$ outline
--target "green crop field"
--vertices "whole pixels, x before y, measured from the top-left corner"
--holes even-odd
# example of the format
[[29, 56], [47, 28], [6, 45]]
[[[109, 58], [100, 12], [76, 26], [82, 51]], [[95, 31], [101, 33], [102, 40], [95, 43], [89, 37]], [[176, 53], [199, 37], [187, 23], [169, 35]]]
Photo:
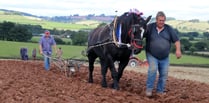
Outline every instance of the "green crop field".
[[[32, 43], [16, 42], [4, 41], [0, 41], [0, 49], [1, 47], [0, 53], [0, 57], [3, 58], [20, 58], [20, 48], [24, 47], [28, 48], [28, 50], [29, 60], [31, 57], [33, 47], [38, 49], [38, 43]], [[170, 60], [171, 64], [190, 64], [205, 65], [209, 65], [209, 58], [200, 57], [194, 56], [183, 55], [182, 58], [177, 60], [174, 54], [170, 54]], [[86, 49], [86, 46], [80, 46], [62, 45], [57, 45], [57, 47], [61, 47], [63, 50], [63, 57], [64, 59], [71, 58], [83, 59], [87, 59], [87, 58], [81, 55], [81, 52]], [[142, 60], [146, 59], [144, 51], [142, 51], [142, 52], [136, 56]], [[41, 55], [39, 54], [37, 54], [40, 59]]]

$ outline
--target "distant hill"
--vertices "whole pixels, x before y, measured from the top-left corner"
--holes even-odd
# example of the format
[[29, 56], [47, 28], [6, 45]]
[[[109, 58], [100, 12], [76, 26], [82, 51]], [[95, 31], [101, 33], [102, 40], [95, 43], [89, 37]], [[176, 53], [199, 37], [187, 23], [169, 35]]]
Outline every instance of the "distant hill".
[[7, 10], [0, 10], [0, 22], [7, 21], [8, 21], [21, 24], [22, 24], [39, 25], [43, 27], [41, 28], [50, 29], [67, 30], [81, 30], [92, 29], [98, 26], [101, 22], [99, 21], [91, 21], [90, 23], [88, 19], [88, 21], [84, 20], [88, 23], [86, 24], [82, 24], [86, 22], [83, 21], [83, 23], [76, 23], [81, 21], [73, 22], [58, 22], [47, 20], [44, 19], [37, 16], [36, 16], [29, 14], [26, 13], [27, 15], [26, 17], [25, 13], [19, 12]]
[[38, 17], [38, 16], [27, 13], [18, 11], [11, 10], [1, 9], [0, 10], [1, 11], [8, 15], [20, 15], [25, 16]]
[[166, 22], [166, 23], [171, 25], [179, 31], [182, 32], [197, 32], [201, 33], [205, 32], [209, 32], [209, 22], [203, 21], [196, 21], [188, 20], [190, 21], [180, 20], [170, 20]]
[[28, 16], [42, 19], [43, 20], [53, 21], [58, 22], [63, 22], [65, 23], [70, 22], [74, 22], [88, 20], [94, 20], [109, 23], [107, 22], [111, 22], [114, 18], [114, 16], [105, 16], [104, 14], [99, 16], [92, 15], [90, 14], [86, 16], [79, 16], [78, 14], [67, 16], [55, 16], [51, 17], [45, 16], [38, 16], [23, 12], [11, 10], [1, 9], [0, 10], [1, 11], [6, 15], [15, 15]]
[[[23, 12], [10, 10], [0, 9], [0, 22], [5, 21], [9, 21], [19, 23], [36, 25], [40, 25], [44, 28], [54, 29], [52, 28], [61, 29], [69, 29], [74, 30], [81, 29], [94, 28], [101, 23], [110, 23], [114, 18], [114, 16], [106, 16], [103, 14], [102, 14], [98, 16], [90, 14], [86, 16], [79, 16], [78, 14], [67, 16], [56, 16], [52, 17], [42, 16], [31, 15], [33, 14]], [[188, 20], [176, 20], [175, 18], [171, 17], [167, 17], [167, 19], [166, 23], [169, 24], [181, 32], [197, 32], [201, 33], [205, 32], [209, 32], [209, 21], [199, 21], [198, 19]], [[155, 22], [155, 18], [152, 18], [151, 22]]]

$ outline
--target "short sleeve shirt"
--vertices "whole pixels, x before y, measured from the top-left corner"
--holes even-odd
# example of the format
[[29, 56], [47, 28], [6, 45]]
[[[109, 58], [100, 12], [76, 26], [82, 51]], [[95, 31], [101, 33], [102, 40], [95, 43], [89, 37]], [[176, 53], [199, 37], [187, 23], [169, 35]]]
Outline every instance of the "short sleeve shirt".
[[39, 42], [39, 43], [42, 47], [42, 49], [43, 53], [47, 55], [51, 55], [52, 53], [52, 45], [56, 45], [56, 43], [53, 37], [51, 36], [50, 35], [47, 39], [45, 36], [42, 36]]
[[158, 33], [158, 32], [156, 28], [156, 23], [152, 23], [148, 25], [148, 30], [145, 37], [146, 37], [146, 52], [150, 53], [150, 54], [159, 59], [163, 59], [169, 56], [170, 49], [171, 47], [171, 43], [173, 43], [179, 40], [178, 36], [177, 35], [177, 34], [172, 27], [166, 24], [164, 25], [164, 29]]

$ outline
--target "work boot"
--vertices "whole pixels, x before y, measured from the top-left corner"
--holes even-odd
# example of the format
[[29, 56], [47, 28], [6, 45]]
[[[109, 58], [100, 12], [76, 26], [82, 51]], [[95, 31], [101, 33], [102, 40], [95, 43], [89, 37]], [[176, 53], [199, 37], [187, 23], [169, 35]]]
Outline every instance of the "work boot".
[[146, 91], [146, 95], [147, 97], [151, 97], [152, 95], [152, 91]]

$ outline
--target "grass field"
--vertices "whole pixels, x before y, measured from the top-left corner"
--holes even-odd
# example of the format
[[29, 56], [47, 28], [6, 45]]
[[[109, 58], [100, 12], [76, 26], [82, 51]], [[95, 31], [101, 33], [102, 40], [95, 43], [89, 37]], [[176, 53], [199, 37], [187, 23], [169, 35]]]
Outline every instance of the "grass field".
[[21, 24], [26, 24], [37, 25], [41, 25], [43, 29], [44, 28], [49, 29], [53, 29], [55, 28], [59, 30], [77, 30], [88, 29], [95, 28], [98, 24], [99, 26], [99, 22], [93, 21], [95, 22], [92, 22], [86, 21], [86, 24], [89, 24], [84, 26], [85, 22], [84, 20], [82, 23], [68, 23], [54, 22], [50, 21], [42, 20], [38, 18], [30, 17], [26, 16], [14, 15], [5, 15], [1, 13], [0, 14], [0, 22], [7, 21], [8, 21]]
[[[31, 57], [33, 48], [36, 48], [38, 50], [39, 44], [37, 43], [29, 43], [17, 42], [1, 41], [0, 42], [0, 49], [1, 47], [0, 56], [2, 58], [20, 58], [20, 48], [24, 47], [28, 49], [29, 60]], [[81, 54], [82, 50], [85, 50], [86, 47], [82, 46], [77, 46], [61, 45], [57, 45], [57, 47], [61, 47], [63, 51], [63, 58], [73, 58], [71, 57], [77, 58], [81, 58], [85, 59], [87, 57], [83, 57]], [[38, 58], [42, 57], [41, 56], [38, 51], [37, 53]]]
[[[38, 43], [30, 43], [18, 42], [0, 41], [0, 49], [1, 47], [0, 56], [2, 58], [20, 58], [20, 49], [21, 47], [25, 47], [28, 48], [28, 53], [30, 59], [31, 57], [31, 56], [33, 48], [37, 48], [38, 50]], [[182, 58], [177, 60], [174, 54], [170, 54], [170, 60], [171, 64], [188, 64], [205, 65], [209, 65], [209, 58], [200, 57], [194, 56], [183, 55]], [[84, 46], [80, 46], [62, 45], [57, 45], [57, 47], [61, 47], [63, 51], [63, 57], [64, 59], [71, 58], [83, 59], [87, 59], [87, 58], [81, 55], [81, 52], [87, 48]], [[146, 59], [144, 51], [143, 51], [136, 57], [138, 57], [142, 60]], [[40, 58], [42, 56], [39, 54], [36, 55]]]

